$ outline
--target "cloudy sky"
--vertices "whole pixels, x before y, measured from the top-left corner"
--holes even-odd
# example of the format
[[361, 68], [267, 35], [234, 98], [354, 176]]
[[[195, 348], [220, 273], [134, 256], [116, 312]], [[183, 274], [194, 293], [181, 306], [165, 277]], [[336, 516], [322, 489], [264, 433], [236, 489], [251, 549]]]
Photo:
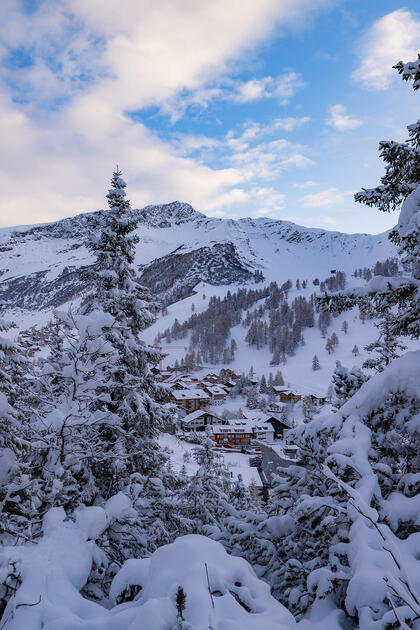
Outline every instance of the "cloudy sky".
[[0, 226], [42, 222], [104, 207], [109, 178], [116, 163], [122, 168], [133, 207], [179, 199], [210, 215], [220, 217], [267, 216], [291, 220], [303, 225], [354, 232], [379, 232], [392, 226], [397, 218], [353, 203], [353, 194], [361, 188], [376, 185], [383, 169], [376, 149], [380, 138], [404, 140], [407, 126], [418, 118], [420, 96], [400, 80], [391, 66], [400, 60], [412, 61], [420, 50], [420, 12], [417, 0], [401, 3], [382, 0], [117, 0], [0, 0]]

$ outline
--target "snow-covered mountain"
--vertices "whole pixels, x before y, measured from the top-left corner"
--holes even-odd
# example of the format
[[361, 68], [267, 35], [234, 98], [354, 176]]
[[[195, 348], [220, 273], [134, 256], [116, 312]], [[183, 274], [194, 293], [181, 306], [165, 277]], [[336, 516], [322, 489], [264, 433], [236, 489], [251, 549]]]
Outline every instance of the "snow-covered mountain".
[[[138, 216], [140, 241], [137, 247], [135, 263], [142, 281], [164, 302], [171, 303], [192, 294], [194, 286], [200, 281], [213, 285], [243, 284], [252, 283], [255, 272], [262, 272], [266, 281], [327, 276], [332, 268], [352, 272], [355, 267], [371, 266], [375, 262], [394, 255], [394, 250], [385, 233], [377, 235], [361, 234], [348, 234], [298, 226], [291, 222], [266, 218], [223, 219], [208, 217], [196, 211], [188, 204], [177, 201], [166, 205], [150, 205], [142, 209], [133, 211]], [[80, 296], [90, 288], [83, 271], [93, 261], [84, 244], [90, 228], [90, 214], [81, 214], [61, 221], [33, 226], [0, 229], [0, 301], [13, 309], [23, 309], [29, 312], [48, 311]]]

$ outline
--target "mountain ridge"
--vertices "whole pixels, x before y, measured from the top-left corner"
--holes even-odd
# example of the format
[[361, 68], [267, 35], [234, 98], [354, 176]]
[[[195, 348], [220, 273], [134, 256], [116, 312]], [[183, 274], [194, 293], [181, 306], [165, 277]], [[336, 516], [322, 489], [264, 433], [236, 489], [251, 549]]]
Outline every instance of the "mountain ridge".
[[[228, 219], [209, 217], [197, 211], [188, 203], [176, 201], [168, 204], [149, 205], [141, 209], [132, 209], [139, 221], [137, 231], [141, 241], [137, 245], [135, 265], [141, 281], [166, 305], [190, 295], [195, 285], [201, 280], [213, 285], [240, 284], [253, 283], [256, 271], [268, 281], [327, 275], [333, 267], [352, 273], [357, 260], [357, 266], [368, 266], [395, 254], [395, 247], [387, 240], [387, 232], [375, 235], [361, 233], [349, 234], [317, 228], [308, 228], [284, 220], [265, 217], [256, 218]], [[9, 309], [18, 308], [33, 311], [55, 308], [75, 299], [90, 289], [84, 271], [94, 260], [85, 245], [90, 229], [89, 219], [96, 213], [85, 213], [43, 224], [0, 229], [0, 299]]]

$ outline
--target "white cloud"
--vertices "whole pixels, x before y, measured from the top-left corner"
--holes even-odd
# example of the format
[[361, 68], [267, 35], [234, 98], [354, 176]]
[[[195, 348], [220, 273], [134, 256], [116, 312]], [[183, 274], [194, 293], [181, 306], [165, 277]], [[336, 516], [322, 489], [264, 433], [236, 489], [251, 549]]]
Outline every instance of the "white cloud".
[[294, 182], [293, 187], [299, 189], [304, 189], [320, 185], [316, 182], [311, 180], [308, 180], [300, 183], [295, 183]]
[[236, 91], [232, 93], [231, 97], [235, 102], [244, 103], [267, 98], [278, 98], [282, 104], [287, 104], [297, 91], [305, 86], [300, 74], [294, 72], [290, 72], [275, 78], [270, 76], [259, 79], [252, 79], [246, 82], [238, 82], [236, 86]]
[[[223, 0], [176, 0], [122, 0], [117, 3], [110, 0], [43, 0], [31, 14], [22, 13], [20, 0], [4, 0], [0, 5], [0, 46], [2, 59], [15, 49], [30, 50], [34, 64], [11, 70], [5, 65], [0, 72], [0, 125], [2, 144], [9, 150], [0, 152], [1, 219], [2, 225], [49, 220], [103, 206], [108, 177], [116, 162], [121, 165], [130, 185], [130, 196], [134, 206], [178, 198], [188, 200], [200, 210], [215, 212], [248, 199], [242, 185], [251, 176], [243, 162], [216, 169], [205, 166], [199, 158], [187, 158], [168, 141], [162, 141], [142, 124], [129, 118], [125, 113], [152, 106], [172, 109], [175, 117], [182, 110], [182, 93], [192, 94], [198, 103], [205, 104], [209, 98], [220, 98], [220, 87], [240, 61], [279, 26], [298, 25], [315, 11], [330, 4], [330, 0], [232, 0], [228, 3]], [[292, 72], [271, 80], [269, 90], [273, 96], [287, 101], [299, 86], [300, 78]], [[309, 160], [298, 150], [289, 150], [279, 157], [279, 147], [270, 147], [276, 157], [268, 158], [276, 168], [286, 168], [288, 164], [304, 165]], [[23, 105], [13, 101], [14, 97], [28, 98], [31, 104]], [[52, 112], [49, 107], [57, 98], [61, 104]]]
[[339, 131], [345, 131], [355, 129], [359, 127], [362, 123], [362, 121], [348, 114], [344, 105], [337, 104], [329, 108], [329, 117], [326, 124], [332, 127]]
[[397, 73], [392, 68], [399, 60], [408, 61], [415, 60], [419, 51], [420, 37], [420, 20], [418, 16], [407, 9], [401, 8], [390, 13], [375, 21], [362, 38], [359, 47], [361, 60], [359, 66], [352, 74], [352, 78], [369, 88], [377, 90], [384, 90], [388, 88], [392, 79]]
[[336, 205], [342, 205], [351, 194], [352, 193], [345, 193], [340, 191], [336, 188], [333, 187], [316, 193], [309, 193], [304, 196], [301, 201], [304, 207], [328, 207]]
[[309, 117], [289, 117], [285, 118], [279, 118], [274, 121], [273, 128], [275, 129], [279, 129], [290, 132], [294, 131], [297, 128], [305, 124], [312, 119]]
[[243, 150], [239, 149], [230, 156], [229, 161], [236, 172], [240, 172], [245, 180], [251, 179], [258, 180], [268, 180], [272, 179], [281, 172], [287, 170], [291, 167], [303, 168], [308, 166], [313, 165], [313, 161], [305, 154], [306, 148], [302, 145], [293, 143], [284, 139], [280, 139], [267, 142], [263, 142], [251, 147], [246, 146]]

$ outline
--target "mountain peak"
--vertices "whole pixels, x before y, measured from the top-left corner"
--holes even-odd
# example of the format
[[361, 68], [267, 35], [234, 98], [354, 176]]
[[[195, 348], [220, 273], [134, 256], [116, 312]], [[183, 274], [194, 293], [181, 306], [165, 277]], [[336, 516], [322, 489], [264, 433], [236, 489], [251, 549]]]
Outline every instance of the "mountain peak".
[[169, 227], [173, 224], [178, 225], [198, 219], [206, 218], [205, 215], [197, 211], [188, 203], [178, 201], [174, 201], [170, 203], [157, 205], [149, 205], [138, 211], [140, 220], [145, 222], [154, 227]]

